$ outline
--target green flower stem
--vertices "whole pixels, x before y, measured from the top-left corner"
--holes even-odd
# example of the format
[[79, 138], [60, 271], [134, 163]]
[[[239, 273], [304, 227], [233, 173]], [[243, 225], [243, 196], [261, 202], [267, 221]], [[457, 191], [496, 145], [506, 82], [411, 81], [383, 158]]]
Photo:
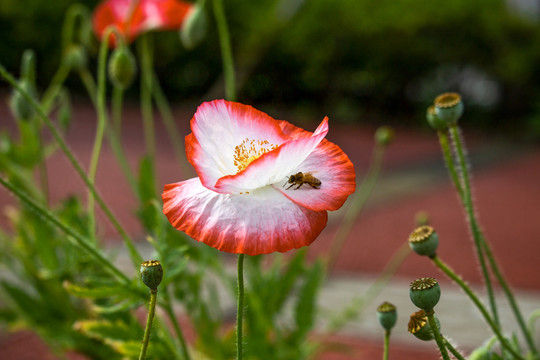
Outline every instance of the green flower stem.
[[188, 349], [186, 341], [176, 316], [172, 308], [170, 299], [167, 289], [164, 294], [165, 300], [163, 307], [167, 314], [172, 324], [177, 337], [180, 342], [183, 358], [185, 360], [191, 360]]
[[383, 356], [383, 360], [388, 360], [389, 350], [389, 345], [390, 333], [392, 333], [388, 330], [385, 330], [384, 339], [384, 345]]
[[339, 255], [351, 231], [356, 219], [368, 200], [375, 186], [381, 170], [386, 146], [377, 143], [374, 149], [370, 166], [368, 170], [367, 174], [358, 191], [352, 200], [352, 204], [348, 207], [341, 223], [333, 238], [327, 259], [327, 267], [328, 271], [332, 270]]
[[244, 304], [244, 279], [243, 274], [244, 254], [238, 254], [238, 280], [237, 284], [238, 288], [237, 311], [237, 327], [236, 331], [237, 339], [237, 355], [236, 359], [241, 360], [243, 357], [243, 326]]
[[[489, 301], [495, 324], [499, 327], [500, 325], [497, 308], [490, 276], [488, 271], [482, 246], [481, 233], [475, 217], [472, 197], [468, 171], [468, 163], [465, 157], [463, 147], [459, 137], [457, 125], [452, 125], [450, 128], [450, 134], [455, 146], [455, 148], [461, 175], [463, 189], [460, 195], [465, 208], [474, 242], [476, 253], [480, 266], [484, 280]], [[447, 163], [450, 169], [455, 168]]]
[[450, 174], [451, 179], [459, 195], [459, 199], [463, 199], [463, 191], [461, 183], [457, 172], [453, 162], [452, 153], [449, 143], [449, 141], [447, 133], [442, 131], [437, 131], [437, 133], [443, 156], [446, 166]]
[[183, 139], [180, 137], [179, 132], [175, 124], [173, 115], [168, 102], [155, 72], [153, 75], [154, 82], [153, 83], [153, 94], [158, 110], [159, 110], [168, 134], [170, 138], [175, 154], [179, 161], [180, 169], [184, 178], [188, 178], [192, 173], [191, 167], [187, 162], [185, 154], [185, 149], [183, 143]]
[[143, 360], [146, 359], [146, 354], [149, 342], [150, 335], [153, 321], [154, 317], [157, 297], [157, 289], [153, 290], [150, 290], [150, 301], [147, 320], [143, 339], [140, 353], [139, 360]]
[[[89, 181], [95, 184], [97, 169], [107, 120], [106, 105], [106, 68], [108, 49], [108, 40], [113, 29], [108, 29], [103, 35], [101, 41], [98, 58], [97, 103], [97, 109], [98, 115], [95, 138], [88, 172]], [[92, 238], [95, 238], [95, 201], [90, 190], [88, 192], [88, 205], [89, 227], [90, 233]]]
[[91, 17], [86, 7], [80, 4], [72, 4], [67, 11], [63, 25], [62, 30], [62, 49], [64, 50], [72, 43], [78, 40], [73, 37], [73, 29], [75, 28], [75, 24], [78, 17], [82, 27], [85, 21]]
[[443, 336], [442, 339], [445, 346], [452, 354], [457, 360], [466, 360], [456, 348]]
[[112, 275], [121, 283], [127, 287], [131, 287], [131, 283], [129, 279], [104, 256], [100, 251], [90, 244], [88, 240], [83, 238], [83, 237], [70, 227], [55, 217], [55, 215], [33, 200], [20, 190], [4, 178], [0, 177], [0, 184], [47, 221], [54, 225], [68, 235], [68, 239], [75, 245], [91, 256], [99, 263]]
[[[484, 253], [488, 260], [494, 275], [501, 286], [510, 304], [522, 332], [531, 351], [537, 358], [540, 357], [531, 335], [527, 328], [525, 321], [512, 292], [500, 270], [490, 247], [478, 225], [475, 214], [473, 200], [471, 194], [471, 188], [467, 165], [467, 161], [464, 148], [465, 146], [459, 130], [458, 125], [450, 126], [450, 132], [454, 142], [461, 169], [464, 187], [464, 202], [472, 233], [475, 240], [475, 244], [477, 248], [477, 252]], [[494, 318], [497, 324], [498, 319], [496, 310], [494, 310]], [[490, 296], [490, 302], [493, 309], [494, 303]]]
[[61, 62], [60, 66], [53, 77], [50, 84], [43, 94], [41, 102], [41, 105], [45, 113], [48, 114], [49, 113], [56, 98], [59, 94], [61, 90], [62, 86], [70, 71], [69, 67], [66, 66], [64, 62]]
[[97, 106], [96, 89], [96, 85], [92, 75], [89, 70], [85, 68], [79, 71], [79, 76], [92, 102], [94, 106]]
[[113, 87], [112, 100], [112, 117], [113, 119], [112, 124], [112, 128], [119, 136], [121, 133], [122, 111], [124, 90], [121, 87]]
[[138, 44], [138, 51], [141, 67], [141, 86], [140, 90], [141, 102], [141, 110], [143, 121], [144, 134], [146, 147], [146, 152], [150, 159], [153, 169], [155, 162], [156, 151], [155, 144], [155, 137], [154, 122], [152, 104], [153, 81], [152, 58], [152, 50], [149, 37], [149, 34], [143, 34], [140, 38]]
[[501, 333], [499, 328], [491, 317], [487, 309], [468, 285], [445, 263], [437, 256], [434, 256], [430, 258], [436, 266], [446, 275], [458, 285], [469, 297], [476, 306], [498, 339], [502, 346], [514, 355], [516, 359], [524, 360], [524, 358], [514, 350]]
[[230, 37], [225, 12], [222, 0], [214, 0], [213, 3], [215, 19], [218, 31], [219, 38], [222, 57], [224, 77], [225, 81], [225, 95], [227, 100], [236, 101], [236, 93], [235, 76], [234, 63]]
[[45, 113], [38, 103], [23, 89], [19, 85], [11, 74], [0, 64], [0, 75], [7, 80], [9, 84], [19, 91], [24, 97], [34, 108], [39, 116], [49, 129], [54, 138], [80, 177], [88, 188], [92, 191], [93, 195], [106, 216], [121, 236], [128, 250], [134, 266], [138, 269], [142, 261], [142, 259], [135, 247], [130, 237], [120, 224], [109, 208], [98, 193], [92, 182], [89, 180], [84, 171], [58, 130], [52, 121]]
[[434, 337], [442, 357], [445, 360], [450, 360], [450, 358], [447, 350], [442, 339], [442, 337], [439, 331], [439, 329], [435, 320], [434, 313], [433, 309], [430, 311], [426, 312], [429, 324], [433, 332]]

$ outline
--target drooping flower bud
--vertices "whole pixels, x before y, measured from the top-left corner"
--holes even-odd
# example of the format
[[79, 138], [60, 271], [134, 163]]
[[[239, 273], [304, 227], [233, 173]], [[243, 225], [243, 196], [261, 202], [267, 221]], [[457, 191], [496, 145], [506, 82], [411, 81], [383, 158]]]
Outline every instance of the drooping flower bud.
[[[416, 337], [421, 340], [425, 341], [429, 341], [434, 339], [433, 331], [430, 325], [425, 311], [420, 309], [418, 312], [411, 314], [409, 323], [408, 324], [408, 331]], [[440, 323], [437, 317], [435, 315], [435, 321], [437, 325], [438, 329], [440, 329]]]
[[108, 67], [109, 78], [113, 85], [121, 89], [127, 89], [133, 81], [137, 70], [137, 65], [134, 56], [128, 48], [124, 46], [120, 46], [114, 50], [109, 60]]
[[86, 49], [82, 45], [76, 44], [70, 44], [66, 49], [63, 56], [63, 60], [65, 64], [70, 70], [78, 72], [86, 68], [88, 64], [88, 57]]
[[429, 278], [420, 278], [412, 282], [411, 281], [409, 294], [411, 300], [417, 307], [426, 311], [432, 311], [435, 306], [438, 302], [440, 298], [441, 294], [441, 290], [439, 284], [435, 278], [427, 277]]
[[191, 9], [187, 15], [179, 33], [181, 42], [186, 49], [191, 50], [203, 40], [207, 31], [207, 23], [206, 14], [204, 10], [204, 0], [199, 0]]
[[397, 321], [397, 314], [396, 307], [392, 304], [388, 302], [383, 302], [377, 309], [377, 316], [379, 321], [381, 325], [385, 330], [390, 331], [395, 325]]
[[432, 256], [436, 255], [436, 251], [438, 247], [439, 241], [438, 235], [431, 226], [424, 225], [417, 228], [409, 235], [409, 245], [413, 251], [420, 255], [425, 256]]
[[[11, 95], [10, 102], [10, 107], [16, 119], [28, 120], [32, 118], [35, 114], [35, 110], [31, 103], [18, 91], [14, 89]], [[26, 79], [22, 79], [19, 81], [19, 85], [23, 91], [27, 92], [32, 98], [36, 98], [36, 94], [35, 87]]]
[[432, 105], [427, 108], [426, 113], [426, 118], [428, 123], [434, 130], [439, 131], [443, 131], [447, 129], [448, 128], [448, 124], [444, 121], [436, 114], [436, 110], [435, 105]]
[[376, 130], [375, 135], [375, 139], [379, 145], [387, 146], [393, 141], [394, 137], [394, 131], [391, 127], [387, 126], [381, 126]]
[[459, 119], [462, 115], [464, 110], [464, 106], [461, 97], [458, 93], [452, 93], [450, 92], [439, 95], [434, 102], [436, 116], [448, 124], [456, 124]]
[[149, 260], [151, 261], [146, 261], [141, 264], [140, 270], [140, 274], [142, 282], [152, 291], [156, 291], [163, 278], [163, 269], [159, 261], [155, 260]]

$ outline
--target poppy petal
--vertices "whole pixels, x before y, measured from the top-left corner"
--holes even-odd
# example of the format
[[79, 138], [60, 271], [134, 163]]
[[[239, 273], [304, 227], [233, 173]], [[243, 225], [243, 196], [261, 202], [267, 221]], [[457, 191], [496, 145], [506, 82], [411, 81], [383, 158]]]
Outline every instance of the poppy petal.
[[255, 190], [253, 193], [241, 195], [219, 194], [204, 187], [197, 177], [183, 182], [166, 185], [162, 196], [164, 204], [163, 212], [175, 228], [184, 232], [196, 240], [225, 252], [255, 255], [286, 251], [311, 244], [327, 224], [327, 211], [313, 211], [292, 202], [271, 186]]
[[[208, 188], [217, 191], [221, 191], [214, 187], [219, 178], [229, 175], [233, 175], [241, 171], [242, 160], [247, 167], [251, 146], [255, 152], [263, 150], [268, 151], [280, 145], [289, 139], [282, 131], [276, 121], [266, 114], [247, 105], [221, 100], [216, 100], [200, 105], [191, 121], [192, 134], [186, 136], [186, 150], [187, 158], [194, 167], [203, 185]], [[246, 157], [243, 161], [240, 157]]]
[[355, 179], [355, 173], [353, 165], [345, 153], [336, 145], [324, 139], [319, 145], [292, 173], [303, 172], [312, 172], [314, 177], [321, 181], [319, 188], [314, 188], [307, 183], [301, 184], [274, 184], [273, 186], [287, 197], [296, 203], [315, 211], [327, 210], [331, 211], [339, 209], [346, 200], [348, 196], [354, 192], [356, 186]]
[[215, 187], [225, 193], [240, 193], [280, 182], [288, 176], [292, 175], [294, 170], [299, 166], [319, 144], [324, 138], [328, 132], [328, 118], [325, 118], [321, 123], [314, 133], [309, 133], [310, 137], [302, 136], [297, 139], [288, 141], [276, 149], [264, 154], [252, 162], [245, 170], [234, 175], [224, 176], [217, 181]]

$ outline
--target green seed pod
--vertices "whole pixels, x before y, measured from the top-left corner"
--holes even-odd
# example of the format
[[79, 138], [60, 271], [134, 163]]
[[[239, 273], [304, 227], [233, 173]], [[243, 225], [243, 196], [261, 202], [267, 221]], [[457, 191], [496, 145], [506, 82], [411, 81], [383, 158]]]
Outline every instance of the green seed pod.
[[379, 145], [387, 146], [393, 141], [394, 137], [394, 131], [391, 127], [387, 126], [381, 126], [376, 130], [375, 135], [375, 139]]
[[128, 48], [124, 46], [121, 46], [114, 50], [108, 62], [108, 68], [109, 78], [115, 87], [122, 89], [127, 89], [133, 81], [137, 70], [137, 65], [134, 56]]
[[395, 325], [397, 321], [397, 314], [396, 307], [392, 304], [388, 302], [383, 302], [377, 309], [377, 316], [379, 321], [381, 325], [385, 330], [390, 331]]
[[429, 125], [435, 130], [439, 131], [443, 131], [447, 129], [448, 128], [448, 124], [437, 116], [436, 111], [436, 109], [434, 105], [432, 105], [427, 108], [426, 114], [426, 118]]
[[417, 228], [409, 235], [409, 245], [413, 251], [420, 255], [425, 256], [432, 256], [436, 255], [436, 251], [438, 247], [439, 241], [438, 235], [431, 226], [424, 225]]
[[[34, 116], [35, 112], [34, 108], [30, 102], [18, 91], [14, 89], [11, 95], [10, 102], [10, 107], [16, 119], [29, 120]], [[25, 92], [29, 93], [32, 98], [36, 98], [36, 92], [34, 87], [27, 79], [23, 79], [18, 82], [20, 86]]]
[[203, 40], [206, 34], [207, 30], [207, 23], [206, 14], [204, 10], [204, 1], [199, 0], [192, 8], [187, 15], [185, 21], [184, 21], [179, 33], [181, 42], [186, 49], [191, 50]]
[[426, 311], [431, 311], [439, 301], [441, 294], [441, 290], [439, 284], [435, 278], [420, 278], [410, 283], [410, 290], [409, 294], [411, 300], [417, 307]]
[[88, 57], [86, 49], [82, 46], [77, 44], [70, 44], [67, 48], [64, 53], [63, 59], [64, 63], [70, 70], [75, 71], [80, 71], [86, 68], [88, 64]]
[[462, 115], [464, 111], [464, 106], [461, 97], [458, 93], [445, 93], [440, 95], [436, 98], [434, 102], [436, 115], [443, 121], [444, 121], [448, 124], [457, 124], [457, 122]]
[[[427, 341], [433, 340], [434, 338], [433, 330], [429, 324], [427, 316], [425, 310], [421, 310], [414, 313], [410, 316], [410, 320], [408, 324], [408, 331], [420, 340]], [[440, 330], [440, 323], [437, 317], [435, 315], [435, 321], [439, 330]]]
[[151, 261], [146, 261], [141, 264], [140, 271], [141, 279], [144, 284], [152, 291], [156, 291], [163, 278], [163, 269], [159, 261], [155, 260], [149, 260]]

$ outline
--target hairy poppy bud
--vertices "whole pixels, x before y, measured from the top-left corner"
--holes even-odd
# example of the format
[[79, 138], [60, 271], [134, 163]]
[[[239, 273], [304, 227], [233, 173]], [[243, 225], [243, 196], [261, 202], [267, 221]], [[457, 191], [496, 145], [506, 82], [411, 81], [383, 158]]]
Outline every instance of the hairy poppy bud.
[[426, 113], [426, 118], [428, 123], [434, 130], [441, 131], [445, 130], [448, 128], [448, 124], [437, 115], [435, 105], [432, 105], [427, 108]]
[[82, 46], [77, 44], [70, 44], [65, 51], [64, 55], [63, 60], [66, 66], [70, 69], [74, 71], [80, 71], [86, 68], [88, 64], [88, 57], [86, 49]]
[[458, 93], [445, 93], [440, 95], [436, 98], [434, 102], [436, 116], [448, 124], [456, 124], [459, 119], [462, 115], [464, 110], [464, 106], [461, 97]]
[[392, 141], [394, 137], [394, 131], [391, 127], [385, 126], [381, 126], [376, 130], [375, 134], [375, 138], [378, 144], [385, 146], [388, 146]]
[[193, 49], [197, 45], [203, 40], [206, 34], [207, 28], [207, 23], [206, 14], [204, 10], [204, 1], [198, 1], [191, 9], [187, 15], [185, 20], [180, 30], [180, 39], [185, 48], [189, 50]]
[[[429, 324], [427, 316], [425, 310], [421, 310], [414, 313], [410, 316], [410, 320], [408, 324], [408, 331], [420, 340], [427, 341], [433, 340], [434, 338], [433, 330]], [[437, 317], [435, 317], [435, 322], [440, 330], [440, 323]]]
[[439, 301], [441, 294], [441, 290], [439, 285], [436, 279], [428, 277], [429, 278], [420, 278], [412, 282], [411, 281], [409, 294], [411, 300], [417, 307], [426, 311], [431, 311]]
[[122, 89], [127, 89], [133, 81], [137, 70], [136, 62], [134, 57], [127, 47], [122, 47], [122, 46], [114, 50], [109, 60], [108, 66], [109, 78], [113, 85]]
[[140, 274], [142, 282], [152, 291], [156, 291], [163, 278], [163, 269], [159, 261], [155, 260], [149, 260], [151, 261], [146, 261], [141, 264], [140, 270]]
[[396, 307], [392, 304], [388, 302], [383, 302], [377, 309], [377, 316], [379, 321], [381, 325], [385, 330], [389, 331], [393, 328], [397, 321], [397, 314]]
[[427, 256], [434, 256], [438, 247], [439, 241], [438, 235], [431, 226], [424, 225], [417, 228], [409, 235], [409, 245], [413, 251], [420, 255]]

